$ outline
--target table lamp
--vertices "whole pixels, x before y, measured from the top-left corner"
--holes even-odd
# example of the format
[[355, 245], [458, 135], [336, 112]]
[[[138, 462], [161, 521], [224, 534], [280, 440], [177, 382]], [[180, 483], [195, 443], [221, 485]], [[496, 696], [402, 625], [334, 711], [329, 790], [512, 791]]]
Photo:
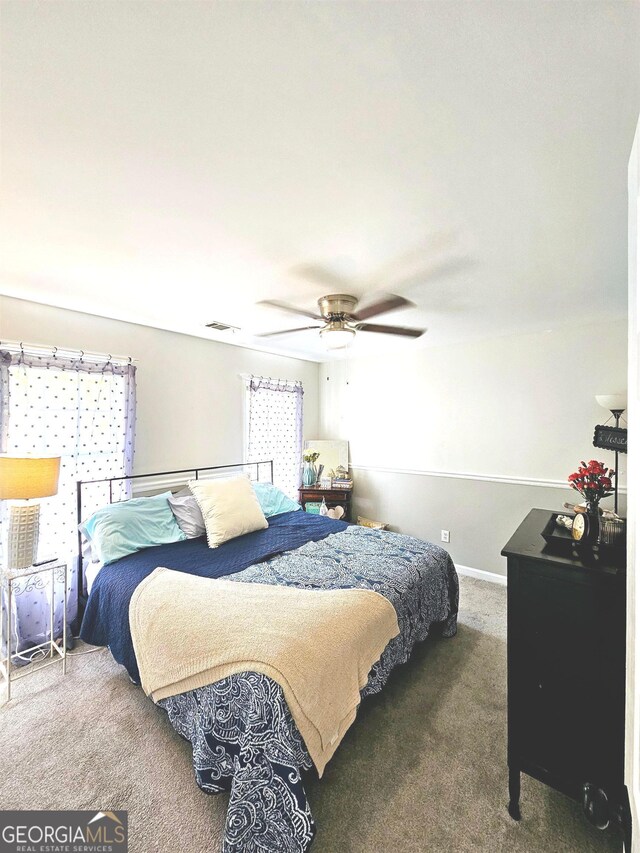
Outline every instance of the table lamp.
[[37, 558], [40, 504], [32, 499], [52, 496], [57, 493], [60, 467], [60, 457], [51, 457], [45, 458], [0, 456], [0, 500], [21, 501], [9, 505], [7, 532], [5, 539], [6, 547], [6, 567], [11, 569], [31, 566]]

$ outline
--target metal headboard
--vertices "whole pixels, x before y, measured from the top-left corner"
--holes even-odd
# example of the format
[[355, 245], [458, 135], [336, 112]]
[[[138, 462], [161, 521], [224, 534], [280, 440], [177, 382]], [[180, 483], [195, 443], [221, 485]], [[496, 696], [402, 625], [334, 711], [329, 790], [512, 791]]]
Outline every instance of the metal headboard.
[[260, 481], [261, 466], [269, 466], [269, 482], [273, 483], [273, 460], [264, 460], [257, 462], [244, 462], [225, 465], [210, 466], [148, 473], [149, 474], [136, 474], [76, 482], [77, 517], [78, 533], [78, 570], [77, 589], [78, 619], [80, 619], [82, 598], [84, 594], [85, 578], [84, 563], [82, 551], [82, 536], [79, 529], [82, 522], [83, 509], [82, 494], [83, 487], [101, 484], [109, 484], [109, 504], [114, 503], [113, 496], [113, 484], [148, 478], [168, 477], [174, 475], [190, 475], [190, 479], [199, 479], [201, 474], [208, 472], [238, 469], [255, 468], [255, 481]]

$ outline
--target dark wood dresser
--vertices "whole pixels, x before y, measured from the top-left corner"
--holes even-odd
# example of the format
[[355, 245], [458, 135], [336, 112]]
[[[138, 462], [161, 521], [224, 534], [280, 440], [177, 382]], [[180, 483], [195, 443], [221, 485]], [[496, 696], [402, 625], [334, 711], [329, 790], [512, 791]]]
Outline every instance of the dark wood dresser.
[[329, 509], [333, 508], [337, 506], [341, 506], [345, 509], [344, 521], [351, 521], [351, 509], [352, 489], [325, 489], [318, 486], [303, 486], [299, 488], [299, 501], [304, 511], [307, 503], [321, 503], [324, 498], [326, 504]]
[[592, 552], [582, 551], [582, 559], [550, 553], [541, 533], [552, 514], [549, 510], [532, 509], [502, 552], [508, 562], [508, 722], [509, 814], [517, 821], [520, 817], [520, 775], [522, 771], [582, 803], [588, 819], [601, 828], [617, 822], [624, 832], [625, 850], [630, 851], [630, 810], [624, 780], [625, 669], [625, 568], [622, 559], [614, 566], [602, 557], [594, 562]]

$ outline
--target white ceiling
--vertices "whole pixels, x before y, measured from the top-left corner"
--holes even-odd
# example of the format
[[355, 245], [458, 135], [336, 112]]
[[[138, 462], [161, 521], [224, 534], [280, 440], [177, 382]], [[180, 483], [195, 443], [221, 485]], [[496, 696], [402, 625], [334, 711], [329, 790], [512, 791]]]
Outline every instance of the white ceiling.
[[[430, 333], [417, 342], [360, 334], [354, 352], [382, 346], [418, 347], [624, 315], [626, 308], [626, 166], [640, 103], [640, 5], [634, 2], [512, 2], [246, 2], [33, 2], [2, 3], [2, 258], [0, 293], [213, 338], [252, 344], [251, 332], [306, 325], [305, 321], [254, 305], [261, 298], [280, 298], [312, 310], [319, 295], [341, 289], [368, 298], [381, 289], [409, 296], [419, 307], [387, 315], [381, 322], [427, 325]], [[314, 332], [269, 339], [268, 346], [317, 358], [323, 351]], [[214, 319], [242, 327], [241, 333], [211, 333], [203, 326]], [[350, 281], [344, 288], [323, 283], [332, 273]]]

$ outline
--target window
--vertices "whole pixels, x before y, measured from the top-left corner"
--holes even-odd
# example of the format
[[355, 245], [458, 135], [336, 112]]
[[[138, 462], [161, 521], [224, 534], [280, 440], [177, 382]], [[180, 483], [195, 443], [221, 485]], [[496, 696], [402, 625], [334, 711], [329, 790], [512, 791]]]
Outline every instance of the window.
[[[131, 474], [133, 461], [135, 410], [135, 368], [132, 364], [114, 363], [107, 356], [103, 359], [67, 358], [57, 354], [39, 355], [0, 350], [0, 450], [11, 455], [62, 456], [58, 495], [41, 501], [39, 549], [39, 557], [55, 556], [67, 560], [70, 566], [77, 551], [76, 481]], [[86, 513], [110, 501], [108, 485], [88, 489], [84, 509]], [[113, 500], [127, 496], [128, 484], [114, 483]]]
[[293, 499], [297, 499], [300, 479], [302, 448], [303, 398], [302, 382], [297, 381], [266, 379], [262, 377], [251, 376], [245, 377], [247, 385], [246, 438], [245, 462], [274, 461], [274, 484]]

